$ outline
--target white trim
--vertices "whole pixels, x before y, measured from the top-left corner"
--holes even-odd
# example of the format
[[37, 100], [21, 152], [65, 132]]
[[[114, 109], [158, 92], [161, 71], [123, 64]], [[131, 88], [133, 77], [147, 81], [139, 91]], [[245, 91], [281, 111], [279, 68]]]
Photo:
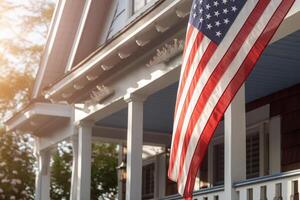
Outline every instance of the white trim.
[[[122, 143], [126, 142], [127, 137], [126, 134], [127, 130], [122, 128], [105, 127], [101, 126], [94, 126], [93, 129], [93, 136], [95, 139], [107, 142], [118, 143]], [[172, 135], [168, 133], [164, 133], [149, 131], [144, 131], [143, 134], [143, 143], [146, 145], [165, 146], [169, 146], [171, 142], [171, 139]]]
[[86, 20], [87, 20], [91, 5], [93, 0], [86, 0], [84, 6], [81, 18], [80, 19], [79, 25], [77, 30], [76, 33], [72, 47], [70, 52], [66, 66], [65, 71], [66, 72], [70, 71], [72, 68], [77, 51], [77, 49], [78, 49], [82, 34], [85, 27]]
[[97, 54], [90, 59], [86, 61], [83, 65], [76, 70], [60, 80], [60, 81], [52, 86], [46, 93], [45, 97], [47, 96], [48, 97], [52, 96], [57, 92], [62, 89], [67, 85], [73, 83], [75, 79], [77, 79], [86, 73], [111, 54], [112, 54], [119, 49], [128, 42], [135, 38], [136, 35], [144, 31], [148, 26], [153, 25], [154, 25], [157, 20], [163, 16], [168, 12], [173, 11], [181, 1], [182, 0], [174, 0], [173, 2], [169, 4], [157, 14], [153, 17], [141, 25], [140, 23], [138, 27], [133, 26], [135, 29], [120, 41], [118, 42], [113, 41]]
[[37, 73], [36, 78], [32, 92], [32, 98], [37, 98], [39, 93], [40, 89], [44, 76], [44, 75], [48, 61], [50, 54], [51, 54], [54, 43], [58, 29], [66, 2], [66, 0], [59, 0], [57, 4], [56, 5], [53, 16], [51, 22], [48, 36], [47, 37], [47, 41], [45, 47], [40, 65], [40, 66]]
[[[164, 63], [152, 67], [148, 67], [144, 66], [128, 72], [121, 76], [115, 77], [118, 80], [107, 84], [107, 87], [115, 89], [114, 95], [109, 100], [93, 106], [89, 106], [89, 112], [84, 112], [77, 110], [76, 121], [80, 121], [85, 119], [89, 119], [100, 120], [107, 116], [113, 113], [127, 107], [126, 103], [123, 98], [130, 93], [142, 94], [148, 96], [178, 81], [180, 70], [181, 60], [180, 56], [169, 62], [167, 67]], [[117, 76], [118, 74], [114, 74]]]
[[52, 117], [56, 117], [71, 118], [73, 113], [73, 110], [71, 106], [63, 104], [59, 104], [41, 103], [34, 103], [21, 113], [16, 115], [12, 118], [6, 122], [6, 130], [8, 131], [12, 131], [16, 129], [17, 129], [24, 124], [29, 122], [32, 117], [40, 115]]

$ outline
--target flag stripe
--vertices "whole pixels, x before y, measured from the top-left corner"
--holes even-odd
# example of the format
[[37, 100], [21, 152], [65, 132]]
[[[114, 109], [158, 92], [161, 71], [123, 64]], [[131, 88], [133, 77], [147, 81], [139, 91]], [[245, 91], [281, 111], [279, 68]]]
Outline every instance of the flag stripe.
[[[210, 42], [208, 45], [208, 47], [206, 46], [204, 47], [205, 49], [204, 53], [199, 52], [198, 54], [204, 56], [199, 56], [199, 58], [202, 58], [200, 62], [198, 67], [201, 66], [206, 66], [209, 59], [212, 55], [213, 54], [215, 49], [216, 49], [216, 45], [214, 43]], [[182, 122], [181, 124], [180, 122], [179, 127], [175, 126], [176, 127], [175, 131], [176, 130], [174, 137], [173, 137], [175, 141], [179, 141], [180, 138], [178, 137], [182, 137], [182, 136], [178, 130], [182, 129], [181, 128]], [[171, 154], [171, 159], [170, 166], [174, 166], [175, 156], [179, 156], [174, 153]], [[173, 151], [177, 153], [178, 147], [177, 144], [179, 143], [174, 143], [173, 145], [172, 143]], [[183, 121], [182, 117], [184, 117], [184, 115], [180, 115], [180, 121]], [[194, 71], [198, 68], [194, 67], [196, 69], [192, 70]], [[185, 110], [186, 110], [186, 107], [182, 108]], [[192, 80], [194, 79], [190, 78], [192, 82]], [[188, 98], [188, 95], [185, 97]], [[180, 147], [179, 147], [180, 150], [182, 148]], [[180, 107], [182, 107], [181, 105]], [[175, 122], [174, 124], [176, 124]], [[184, 112], [185, 114], [185, 111]]]
[[[181, 83], [180, 81], [177, 97], [177, 99], [180, 100], [183, 88], [184, 88], [186, 79], [190, 71], [191, 66], [192, 66], [195, 55], [196, 54], [201, 43], [204, 37], [204, 35], [200, 32], [195, 29], [195, 31], [197, 35], [194, 41], [191, 41], [192, 44], [193, 42], [192, 48], [187, 51], [186, 54], [185, 58], [189, 58], [188, 59], [184, 59], [182, 66], [184, 66], [183, 70], [180, 71], [184, 72], [181, 74]], [[176, 104], [175, 111], [177, 111], [178, 107], [177, 100]]]
[[[187, 32], [186, 40], [185, 42], [185, 46], [183, 54], [184, 55], [183, 59], [181, 72], [180, 77], [180, 79], [182, 79], [182, 75], [184, 74], [186, 66], [186, 61], [187, 63], [188, 58], [193, 57], [190, 54], [191, 50], [195, 44], [195, 40], [199, 32], [198, 30], [191, 25], [189, 25]], [[180, 81], [181, 83], [181, 80]]]
[[[242, 10], [241, 13], [244, 12], [244, 15], [239, 15], [237, 19], [237, 23], [234, 24], [225, 37], [223, 43], [221, 43], [217, 50], [208, 64], [209, 66], [204, 73], [209, 75], [203, 77], [201, 83], [205, 83], [211, 73], [213, 72], [214, 68], [224, 55], [234, 39], [243, 25], [247, 18], [255, 7], [258, 0], [254, 1], [248, 1], [245, 6], [249, 9]], [[191, 102], [187, 109], [183, 105], [178, 108], [179, 110], [182, 106], [182, 109], [185, 108], [184, 112], [178, 112], [175, 118], [175, 124], [177, 115], [179, 115], [187, 113], [187, 116], [183, 116], [182, 118], [187, 120], [183, 126], [183, 131], [181, 131], [181, 125], [178, 130], [174, 129], [173, 132], [173, 137], [177, 138], [172, 146], [171, 155], [176, 156], [176, 161], [172, 160], [172, 156], [170, 160], [169, 174], [175, 178], [178, 174], [178, 169], [179, 165], [176, 167], [172, 166], [173, 163], [178, 163], [180, 158], [180, 153], [176, 153], [178, 149], [181, 149], [184, 135], [180, 133], [185, 131], [192, 112], [194, 109], [198, 98], [202, 90], [202, 85], [198, 85], [196, 90], [193, 95], [190, 101]], [[187, 96], [187, 90], [186, 88], [185, 96]], [[179, 136], [182, 138], [178, 140]], [[194, 76], [194, 73], [190, 74]]]
[[189, 169], [188, 179], [185, 188], [185, 194], [188, 194], [192, 192], [192, 186], [194, 183], [194, 176], [203, 157], [206, 150], [203, 145], [207, 146], [211, 134], [215, 129], [224, 112], [230, 103], [230, 102], [253, 68], [257, 60], [260, 56], [263, 50], [268, 43], [271, 39], [275, 32], [278, 26], [281, 22], [291, 6], [294, 0], [288, 0], [281, 3], [280, 7], [273, 16], [271, 20], [268, 24], [261, 36], [256, 42], [254, 46], [251, 50], [247, 57], [244, 61], [242, 66], [232, 80], [226, 90], [223, 94], [219, 102], [217, 107], [215, 107], [214, 111], [210, 117], [210, 119], [205, 127], [204, 136], [202, 137], [207, 137], [207, 140], [199, 140], [196, 151], [193, 156], [193, 160]]
[[[201, 36], [202, 34], [198, 32], [198, 30], [191, 25], [189, 25], [187, 30], [187, 34], [185, 44], [185, 48], [183, 54], [184, 55], [181, 70], [181, 74], [180, 76], [179, 85], [181, 85], [183, 75], [186, 70], [186, 62], [191, 59], [193, 59], [194, 55], [191, 54], [191, 49], [194, 48], [198, 48], [197, 42], [200, 42]], [[174, 137], [172, 137], [172, 145], [174, 141]], [[199, 37], [197, 41], [194, 41], [198, 38], [196, 37]], [[178, 97], [178, 94], [177, 95]], [[177, 105], [176, 106], [177, 108]], [[175, 110], [176, 112], [176, 109]]]
[[[227, 71], [231, 63], [238, 53], [254, 27], [257, 22], [260, 18], [268, 4], [269, 4], [270, 0], [266, 0], [264, 1], [259, 1], [259, 2], [254, 9], [247, 20], [244, 24], [241, 30], [236, 37], [228, 50], [216, 67], [208, 80], [203, 84], [201, 82], [198, 84], [204, 85], [204, 87], [199, 97], [195, 108], [192, 114], [194, 120], [189, 120], [188, 129], [187, 127], [186, 132], [182, 132], [185, 137], [183, 142], [183, 146], [180, 159], [179, 174], [179, 178], [182, 172], [182, 168], [188, 148], [189, 143], [196, 123], [203, 112], [202, 112], [207, 105], [209, 99], [211, 95], [215, 90], [215, 87], [221, 82], [219, 82], [221, 78], [224, 78], [223, 74]], [[195, 77], [196, 81], [200, 77]]]
[[[200, 135], [205, 127], [211, 114], [213, 110], [220, 98], [223, 92], [225, 91], [226, 87], [234, 76], [237, 71], [243, 62], [243, 58], [245, 58], [257, 39], [263, 31], [269, 20], [276, 9], [275, 5], [277, 2], [277, 7], [280, 2], [279, 0], [274, 0], [267, 8], [267, 12], [264, 12], [264, 14], [256, 25], [246, 42], [243, 45], [242, 51], [240, 51], [233, 61], [229, 69], [223, 77], [219, 82], [218, 85], [214, 91], [214, 95], [211, 96], [209, 101], [211, 105], [205, 106], [205, 110], [203, 116], [198, 120], [194, 120], [197, 122], [194, 129], [192, 134], [193, 140], [191, 140], [188, 148], [187, 153], [186, 159], [183, 168], [183, 173], [181, 177], [183, 180], [186, 179], [188, 168], [190, 166], [192, 155], [193, 154]], [[179, 180], [181, 181], [180, 185], [184, 186], [185, 181]], [[205, 143], [208, 143], [203, 139], [201, 138]]]

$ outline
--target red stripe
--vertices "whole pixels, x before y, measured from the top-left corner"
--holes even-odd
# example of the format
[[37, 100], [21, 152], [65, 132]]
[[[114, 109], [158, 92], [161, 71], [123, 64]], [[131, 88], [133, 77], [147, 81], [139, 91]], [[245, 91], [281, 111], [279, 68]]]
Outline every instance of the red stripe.
[[[177, 112], [178, 106], [178, 104], [180, 101], [185, 84], [187, 77], [190, 72], [191, 66], [193, 63], [195, 55], [198, 50], [201, 43], [204, 37], [204, 35], [200, 32], [198, 32], [195, 40], [192, 47], [190, 52], [189, 55], [188, 59], [184, 68], [181, 69], [185, 71], [182, 74], [181, 80], [179, 85], [179, 89], [178, 90], [176, 103], [175, 110], [175, 117]], [[186, 51], [185, 53], [187, 53]]]
[[[249, 35], [270, 1], [260, 1], [253, 10], [246, 21], [238, 34], [231, 45], [228, 49], [226, 53], [218, 64], [214, 71], [206, 83], [197, 101], [197, 103], [193, 111], [191, 119], [189, 122], [187, 130], [185, 134], [180, 161], [179, 173], [178, 177], [180, 177], [182, 173], [182, 167], [184, 163], [186, 154], [188, 147], [195, 125], [199, 119], [214, 89], [224, 74], [239, 51], [245, 41]], [[189, 90], [189, 94], [193, 94], [196, 86], [202, 73], [196, 73], [194, 79], [194, 83]], [[190, 102], [190, 98], [186, 100], [184, 108], [188, 106]], [[185, 116], [183, 116], [181, 124], [185, 120]]]
[[[183, 54], [184, 56], [186, 55], [186, 51], [188, 44], [189, 44], [192, 33], [195, 29], [193, 25], [189, 24], [188, 25], [186, 36], [184, 50]], [[174, 116], [176, 116], [177, 106], [178, 103], [176, 101], [175, 112]], [[186, 68], [182, 67], [181, 66], [181, 70], [183, 70]], [[180, 83], [182, 82], [181, 78], [182, 79], [181, 77], [180, 77]], [[179, 91], [178, 93], [177, 91], [177, 97], [178, 95]], [[191, 56], [190, 54], [189, 59]], [[181, 84], [178, 84], [180, 85], [181, 85]]]
[[187, 30], [185, 43], [183, 55], [185, 55], [185, 52], [189, 42], [191, 36], [194, 29], [194, 27], [193, 26], [189, 24]]
[[210, 117], [208, 123], [205, 128], [198, 143], [192, 159], [191, 165], [190, 166], [186, 184], [185, 185], [185, 189], [184, 196], [191, 197], [192, 192], [194, 187], [195, 179], [198, 170], [207, 150], [208, 145], [219, 122], [224, 114], [225, 111], [229, 105], [239, 89], [254, 68], [255, 64], [261, 55], [263, 51], [270, 41], [287, 13], [293, 4], [294, 0], [286, 0], [281, 3], [274, 14], [261, 35], [258, 39], [245, 59], [241, 67], [236, 74], [226, 89], [215, 108]]
[[[188, 105], [186, 104], [184, 104], [181, 114], [179, 119], [178, 124], [175, 130], [172, 131], [176, 131], [173, 134], [174, 139], [173, 142], [172, 151], [170, 155], [170, 161], [169, 170], [169, 174], [171, 173], [174, 167], [174, 164], [176, 156], [178, 149], [178, 145], [180, 138], [181, 131], [183, 123], [183, 120], [185, 116], [186, 111], [188, 107]], [[207, 64], [210, 58], [211, 58], [217, 47], [217, 45], [212, 42], [211, 42], [203, 55], [197, 67], [197, 70], [199, 74], [201, 68], [201, 73]], [[186, 97], [185, 101], [186, 103], [187, 99], [191, 99], [191, 93], [188, 92]], [[194, 81], [195, 80], [193, 77], [191, 85], [196, 84]]]

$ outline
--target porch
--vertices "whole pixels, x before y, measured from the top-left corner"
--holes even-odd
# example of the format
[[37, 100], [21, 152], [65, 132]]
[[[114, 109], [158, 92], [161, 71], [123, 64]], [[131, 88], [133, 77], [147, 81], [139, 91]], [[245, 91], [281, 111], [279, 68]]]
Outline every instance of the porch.
[[[101, 49], [86, 60], [76, 70], [53, 85], [45, 94], [45, 98], [58, 104], [48, 102], [39, 109], [29, 108], [7, 123], [10, 130], [31, 130], [36, 137], [36, 147], [39, 164], [36, 186], [37, 199], [49, 200], [50, 168], [51, 149], [56, 147], [57, 143], [66, 140], [71, 141], [73, 146], [72, 186], [70, 191], [72, 200], [85, 200], [90, 198], [91, 168], [91, 147], [93, 142], [104, 142], [118, 144], [120, 149], [119, 164], [126, 163], [124, 176], [119, 176], [119, 199], [135, 200], [148, 199], [181, 199], [176, 193], [176, 184], [168, 181], [166, 174], [168, 159], [168, 149], [170, 148], [174, 109], [181, 59], [180, 54], [182, 50], [179, 41], [183, 42], [186, 23], [185, 19], [189, 6], [183, 1], [178, 0], [166, 5], [156, 16], [159, 20], [152, 17], [132, 33], [119, 38], [108, 45], [109, 51], [102, 52]], [[211, 200], [238, 199], [244, 200], [259, 199], [299, 199], [299, 175], [300, 163], [299, 124], [297, 120], [300, 116], [299, 92], [300, 74], [299, 62], [300, 38], [299, 26], [293, 26], [300, 18], [298, 6], [284, 23], [258, 63], [256, 68], [227, 111], [215, 134], [207, 153], [207, 158], [200, 171], [195, 186], [195, 199]], [[165, 49], [167, 44], [172, 55], [164, 55], [155, 60], [157, 50]], [[155, 147], [160, 151], [147, 151], [147, 146]], [[183, 10], [176, 10], [181, 2]], [[149, 156], [143, 157], [143, 152], [148, 152]], [[150, 174], [149, 178], [145, 175], [145, 171]], [[145, 42], [137, 40], [138, 36]], [[165, 26], [157, 26], [158, 22]], [[142, 47], [147, 44], [147, 48]]]

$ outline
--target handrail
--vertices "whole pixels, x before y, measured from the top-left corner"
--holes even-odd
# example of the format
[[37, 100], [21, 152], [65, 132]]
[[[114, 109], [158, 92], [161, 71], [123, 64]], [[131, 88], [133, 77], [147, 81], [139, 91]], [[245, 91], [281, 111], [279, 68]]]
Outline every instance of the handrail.
[[300, 168], [299, 170], [295, 170], [286, 172], [278, 173], [277, 174], [260, 177], [250, 179], [242, 181], [237, 182], [233, 184], [233, 187], [238, 188], [238, 187], [242, 187], [250, 185], [252, 185], [260, 183], [273, 181], [275, 180], [287, 178], [295, 176], [300, 176]]
[[[201, 189], [197, 191], [195, 191], [193, 192], [193, 196], [204, 195], [210, 194], [211, 193], [220, 192], [224, 191], [224, 187], [223, 185], [221, 186], [216, 186], [211, 188]], [[178, 194], [174, 195], [172, 195], [159, 199], [162, 200], [176, 200], [183, 199], [181, 198], [183, 197]]]

